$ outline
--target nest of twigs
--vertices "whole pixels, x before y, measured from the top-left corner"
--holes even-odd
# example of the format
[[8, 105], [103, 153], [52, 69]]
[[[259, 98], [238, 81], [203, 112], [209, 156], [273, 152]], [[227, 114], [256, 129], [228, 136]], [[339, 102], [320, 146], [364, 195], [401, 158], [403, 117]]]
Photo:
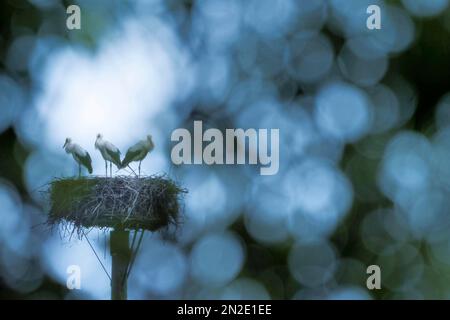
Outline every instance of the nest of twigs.
[[126, 177], [121, 176], [113, 178], [95, 177], [90, 177], [55, 179], [51, 182], [48, 190], [51, 209], [49, 210], [48, 225], [64, 224], [72, 226], [79, 231], [84, 227], [136, 229], [155, 231], [171, 225], [178, 225], [180, 216], [180, 200], [186, 190], [182, 188], [174, 181], [164, 176], [136, 177]]

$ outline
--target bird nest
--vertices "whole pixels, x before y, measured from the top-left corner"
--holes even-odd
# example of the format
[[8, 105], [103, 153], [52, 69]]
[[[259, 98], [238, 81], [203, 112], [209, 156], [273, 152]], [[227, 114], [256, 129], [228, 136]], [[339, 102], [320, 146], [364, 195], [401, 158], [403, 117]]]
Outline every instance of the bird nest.
[[141, 229], [153, 231], [172, 225], [178, 225], [180, 216], [180, 200], [186, 190], [182, 188], [174, 181], [164, 176], [136, 177], [114, 177], [116, 178], [91, 177], [55, 179], [50, 184], [48, 191], [50, 202], [50, 210], [47, 223], [51, 226], [62, 224], [71, 226], [80, 233], [83, 227], [115, 228], [132, 229]]

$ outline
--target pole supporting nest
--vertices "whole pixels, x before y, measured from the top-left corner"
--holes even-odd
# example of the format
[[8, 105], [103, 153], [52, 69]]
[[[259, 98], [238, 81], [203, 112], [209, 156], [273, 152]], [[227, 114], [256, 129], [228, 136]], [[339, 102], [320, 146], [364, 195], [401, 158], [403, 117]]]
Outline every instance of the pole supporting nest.
[[110, 249], [112, 260], [111, 287], [111, 300], [127, 300], [127, 273], [131, 255], [131, 251], [129, 245], [129, 231], [121, 228], [115, 228], [110, 233]]

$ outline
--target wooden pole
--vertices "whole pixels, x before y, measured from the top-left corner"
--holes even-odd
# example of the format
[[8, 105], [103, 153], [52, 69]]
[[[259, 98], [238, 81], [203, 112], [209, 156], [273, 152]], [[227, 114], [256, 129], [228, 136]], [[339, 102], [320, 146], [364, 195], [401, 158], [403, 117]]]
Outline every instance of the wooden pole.
[[110, 250], [112, 258], [111, 287], [111, 300], [127, 300], [127, 281], [126, 277], [127, 269], [131, 254], [129, 246], [129, 231], [120, 228], [116, 228], [111, 231], [110, 236]]

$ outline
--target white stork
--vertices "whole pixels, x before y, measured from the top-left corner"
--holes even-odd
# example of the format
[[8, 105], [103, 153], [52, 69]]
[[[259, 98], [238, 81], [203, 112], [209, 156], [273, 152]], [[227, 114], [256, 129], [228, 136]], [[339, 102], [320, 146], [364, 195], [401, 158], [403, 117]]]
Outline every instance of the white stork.
[[122, 164], [121, 168], [125, 168], [125, 167], [129, 166], [130, 163], [134, 161], [139, 161], [139, 177], [140, 175], [141, 167], [141, 163], [143, 159], [147, 156], [147, 154], [153, 150], [154, 146], [151, 135], [147, 135], [147, 137], [129, 148], [123, 161], [122, 160]]
[[120, 157], [121, 153], [119, 149], [111, 143], [108, 141], [104, 140], [102, 135], [98, 133], [97, 138], [95, 144], [95, 148], [99, 150], [102, 156], [105, 161], [105, 165], [106, 177], [107, 175], [107, 162], [111, 163], [110, 164], [110, 172], [112, 178], [112, 163], [114, 163], [117, 167], [119, 170], [121, 167], [121, 162]]
[[80, 146], [77, 144], [72, 142], [71, 138], [66, 138], [63, 148], [65, 149], [66, 153], [71, 154], [76, 162], [78, 163], [79, 169], [79, 178], [81, 175], [81, 166], [82, 166], [86, 167], [90, 175], [91, 174], [92, 174], [93, 169], [92, 168], [92, 161], [90, 156], [89, 153]]

